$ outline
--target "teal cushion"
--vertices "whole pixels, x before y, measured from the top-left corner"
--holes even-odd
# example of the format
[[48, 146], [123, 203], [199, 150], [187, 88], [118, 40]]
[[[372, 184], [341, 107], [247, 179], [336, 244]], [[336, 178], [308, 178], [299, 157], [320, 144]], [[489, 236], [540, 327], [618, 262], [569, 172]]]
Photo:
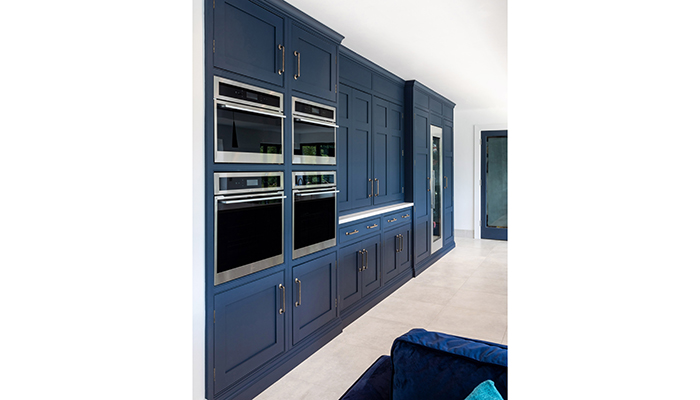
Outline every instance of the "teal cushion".
[[472, 392], [465, 400], [503, 400], [503, 398], [495, 387], [494, 382], [490, 380], [486, 380], [477, 386]]

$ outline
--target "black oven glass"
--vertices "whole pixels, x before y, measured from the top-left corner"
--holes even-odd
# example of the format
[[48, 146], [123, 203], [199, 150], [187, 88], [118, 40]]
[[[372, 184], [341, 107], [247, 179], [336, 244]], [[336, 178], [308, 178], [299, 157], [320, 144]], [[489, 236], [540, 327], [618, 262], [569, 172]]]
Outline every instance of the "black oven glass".
[[294, 209], [294, 249], [296, 250], [331, 239], [335, 239], [336, 235], [336, 198], [334, 193], [308, 196], [295, 196]]
[[227, 204], [218, 202], [217, 227], [217, 273], [219, 273], [282, 254], [283, 205], [281, 199]]
[[318, 125], [301, 121], [294, 121], [294, 156], [301, 156], [335, 157], [335, 128], [333, 127]]
[[217, 151], [223, 152], [274, 154], [282, 155], [282, 118], [226, 108], [222, 104], [217, 104]]

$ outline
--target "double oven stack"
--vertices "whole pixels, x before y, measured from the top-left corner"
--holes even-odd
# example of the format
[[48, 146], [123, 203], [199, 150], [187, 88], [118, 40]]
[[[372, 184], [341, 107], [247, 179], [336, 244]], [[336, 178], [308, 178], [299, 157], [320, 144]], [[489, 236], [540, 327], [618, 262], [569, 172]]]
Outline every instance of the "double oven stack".
[[[336, 171], [292, 171], [290, 167], [285, 167], [285, 119], [283, 94], [215, 76], [215, 97], [214, 162], [219, 163], [280, 165], [280, 171], [248, 172], [250, 166], [239, 172], [214, 172], [214, 255], [215, 285], [239, 278], [285, 262], [285, 221], [291, 221], [292, 259], [297, 259], [336, 245], [337, 219]], [[336, 111], [333, 107], [292, 96], [291, 165], [336, 165]], [[292, 216], [285, 216], [285, 180], [291, 184]]]

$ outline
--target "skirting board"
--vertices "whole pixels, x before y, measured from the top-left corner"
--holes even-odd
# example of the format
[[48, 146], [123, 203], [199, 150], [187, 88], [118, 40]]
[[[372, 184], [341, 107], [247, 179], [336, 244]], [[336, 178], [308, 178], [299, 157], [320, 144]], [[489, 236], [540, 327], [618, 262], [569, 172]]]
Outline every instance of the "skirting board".
[[455, 229], [454, 232], [455, 237], [474, 238], [474, 232], [473, 230]]

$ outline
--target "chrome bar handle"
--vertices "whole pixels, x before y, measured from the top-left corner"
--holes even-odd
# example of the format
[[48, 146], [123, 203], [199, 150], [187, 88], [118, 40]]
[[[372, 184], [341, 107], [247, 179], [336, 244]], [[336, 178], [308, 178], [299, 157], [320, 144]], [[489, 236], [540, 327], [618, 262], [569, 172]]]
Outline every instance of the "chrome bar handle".
[[344, 234], [348, 235], [352, 235], [360, 232], [357, 229], [351, 232], [347, 232]]
[[257, 114], [274, 117], [285, 119], [286, 116], [277, 112], [271, 112], [273, 111], [268, 112], [240, 106], [234, 106], [219, 102], [217, 104], [224, 108], [229, 109], [252, 113]]
[[327, 190], [329, 191], [313, 192], [305, 192], [295, 193], [296, 196], [303, 196], [301, 197], [308, 196], [320, 195], [327, 194], [331, 194], [338, 193], [341, 191], [337, 190]]
[[371, 189], [371, 193], [368, 197], [370, 198], [374, 196], [374, 186], [372, 182], [372, 179], [369, 179], [369, 181]]
[[297, 278], [295, 278], [295, 283], [299, 284], [298, 285], [298, 300], [295, 304], [295, 307], [299, 307], [301, 304], [301, 281]]
[[375, 178], [374, 180], [377, 184], [377, 192], [374, 196], [376, 197], [379, 196], [379, 182], [378, 178]]
[[445, 183], [444, 189], [447, 189], [448, 187], [448, 178], [449, 177], [445, 176], [444, 175]]
[[258, 201], [271, 200], [275, 200], [284, 199], [287, 197], [285, 196], [280, 196], [278, 197], [274, 197], [254, 198], [250, 198], [239, 200], [218, 200], [223, 204], [230, 204], [241, 203]]
[[363, 250], [365, 257], [365, 261], [363, 270], [366, 270], [368, 267], [368, 254], [367, 250], [363, 249]]
[[282, 69], [280, 70], [278, 70], [278, 74], [280, 74], [281, 75], [284, 71], [285, 73], [285, 48], [282, 44], [278, 44], [278, 49], [282, 50]]
[[297, 74], [294, 75], [294, 79], [296, 80], [297, 79], [301, 76], [300, 65], [300, 57], [301, 53], [297, 51], [294, 51], [294, 54], [297, 58]]
[[428, 182], [429, 180], [428, 188], [428, 192], [432, 191], [429, 189], [431, 189], [430, 186], [431, 186], [430, 181], [430, 177], [427, 177]]
[[404, 238], [402, 234], [400, 234], [401, 240], [401, 252], [403, 252], [404, 248], [403, 243], [404, 245]]
[[340, 126], [335, 124], [331, 122], [327, 122], [300, 117], [294, 117], [294, 120], [297, 121], [304, 122], [317, 125], [331, 127], [335, 128], [339, 128]]
[[358, 251], [358, 252], [360, 256], [360, 261], [361, 265], [358, 270], [361, 271], [363, 271], [364, 263], [364, 257], [363, 252], [362, 250]]
[[280, 284], [279, 283], [278, 289], [279, 287], [282, 291], [282, 307], [279, 311], [279, 314], [283, 314], [286, 310], [286, 303], [285, 305], [286, 299], [286, 291], [284, 285]]
[[400, 248], [400, 235], [396, 235], [395, 238], [398, 239], [399, 239], [399, 245], [395, 246], [396, 247], [396, 251], [397, 253], [401, 251]]

